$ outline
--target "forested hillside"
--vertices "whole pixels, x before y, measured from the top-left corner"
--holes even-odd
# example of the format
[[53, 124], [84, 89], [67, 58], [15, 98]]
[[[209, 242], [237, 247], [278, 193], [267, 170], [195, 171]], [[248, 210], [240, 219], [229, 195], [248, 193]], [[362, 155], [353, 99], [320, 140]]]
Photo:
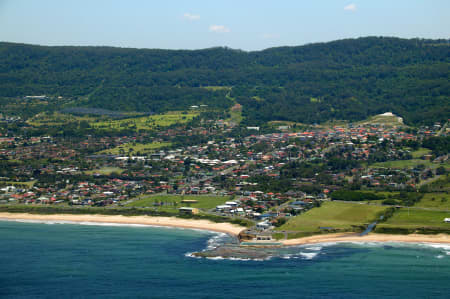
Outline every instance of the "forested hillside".
[[[102, 108], [124, 111], [161, 112], [202, 104], [223, 109], [233, 104], [232, 98], [243, 105], [245, 121], [252, 124], [273, 120], [287, 120], [308, 123], [319, 123], [334, 119], [359, 120], [375, 114], [391, 111], [403, 117], [407, 123], [418, 124], [447, 120], [450, 114], [450, 41], [367, 37], [293, 47], [283, 47], [254, 52], [247, 52], [225, 48], [215, 48], [191, 51], [185, 50], [156, 50], [101, 47], [47, 47], [8, 43], [0, 43], [0, 105], [7, 103], [9, 98], [40, 94], [68, 97], [74, 99], [69, 105]], [[203, 88], [209, 86], [225, 86], [233, 89]]]

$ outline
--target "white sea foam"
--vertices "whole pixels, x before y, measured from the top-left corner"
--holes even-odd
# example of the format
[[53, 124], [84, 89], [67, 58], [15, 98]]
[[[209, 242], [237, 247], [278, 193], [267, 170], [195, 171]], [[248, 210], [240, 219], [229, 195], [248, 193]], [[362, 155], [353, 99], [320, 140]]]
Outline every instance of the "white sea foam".
[[323, 247], [317, 246], [313, 246], [315, 247], [306, 247], [305, 249], [314, 251], [318, 251], [322, 250]]
[[362, 246], [369, 247], [377, 247], [390, 246], [400, 248], [423, 248], [440, 250], [441, 252], [442, 253], [446, 255], [450, 255], [450, 245], [446, 244], [432, 243], [423, 243], [397, 242], [391, 241], [393, 242], [349, 242], [349, 243]]
[[207, 234], [217, 234], [217, 232], [204, 229], [192, 228], [188, 228], [173, 226], [162, 225], [150, 224], [143, 224], [121, 223], [107, 222], [85, 221], [81, 221], [59, 220], [50, 220], [28, 219], [19, 219], [1, 218], [0, 216], [0, 221], [4, 221], [26, 223], [33, 223], [53, 225], [58, 224], [84, 225], [89, 226], [98, 226], [121, 227], [134, 227], [149, 228], [147, 227], [155, 228], [170, 229], [183, 230], [187, 230], [199, 232]]
[[184, 255], [187, 257], [201, 259], [201, 257], [194, 255], [193, 252], [189, 252]]
[[299, 254], [306, 259], [310, 260], [317, 256], [320, 253], [314, 252], [300, 252]]
[[258, 259], [242, 258], [230, 257], [225, 259], [236, 261], [262, 261], [265, 259]]
[[[270, 256], [266, 258], [262, 259], [243, 258], [231, 257], [216, 256], [214, 257], [205, 257], [206, 259], [213, 260], [221, 260], [240, 261], [266, 261], [271, 259], [271, 257]], [[200, 259], [203, 257], [196, 256], [192, 254], [194, 253], [186, 253], [185, 256], [188, 257]]]
[[442, 254], [449, 255], [450, 255], [450, 245], [446, 244], [427, 243], [426, 243], [417, 244], [420, 245], [418, 246], [432, 248], [438, 250], [440, 250]]
[[215, 260], [224, 260], [225, 258], [221, 256], [217, 256], [215, 257], [206, 257], [206, 259]]
[[421, 243], [420, 245], [434, 248], [439, 249], [443, 249], [449, 251], [450, 251], [450, 245], [444, 244], [428, 243]]
[[24, 223], [35, 223], [52, 225], [59, 224], [83, 225], [88, 226], [97, 226], [120, 227], [140, 227], [144, 228], [147, 227], [151, 227], [171, 229], [181, 229], [181, 228], [149, 224], [136, 224], [122, 223], [104, 222], [86, 221], [82, 221], [56, 220], [43, 220], [21, 219], [6, 219], [0, 218], [0, 220], [3, 220]]
[[270, 257], [263, 259], [256, 259], [246, 258], [228, 257], [219, 256], [215, 257], [206, 257], [206, 259], [213, 260], [222, 260], [239, 261], [266, 261], [270, 259], [272, 257]]
[[210, 238], [207, 242], [207, 246], [205, 250], [212, 250], [222, 245], [229, 236], [227, 234], [223, 233], [217, 233], [217, 234]]
[[[321, 243], [317, 243], [318, 247], [320, 244], [320, 247], [329, 247], [338, 245], [342, 242], [325, 242]], [[303, 245], [304, 248], [306, 246], [311, 247], [310, 243], [309, 245]]]
[[321, 243], [318, 243], [313, 245], [311, 244], [293, 245], [289, 245], [285, 247], [294, 248], [299, 248], [307, 250], [319, 251], [323, 249], [323, 247], [328, 247], [335, 246], [343, 243], [341, 242], [325, 242]]
[[440, 259], [444, 258], [444, 255], [437, 255], [436, 258]]
[[356, 241], [350, 241], [346, 242], [342, 242], [345, 244], [345, 243], [359, 246], [368, 247], [384, 247], [382, 246], [393, 244], [390, 242], [370, 242], [366, 241], [362, 242]]

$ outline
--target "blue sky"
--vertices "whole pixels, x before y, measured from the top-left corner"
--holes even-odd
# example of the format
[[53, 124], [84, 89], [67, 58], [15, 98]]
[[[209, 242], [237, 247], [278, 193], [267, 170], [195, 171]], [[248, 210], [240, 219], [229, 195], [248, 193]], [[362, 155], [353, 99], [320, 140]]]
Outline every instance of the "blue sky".
[[157, 0], [122, 0], [0, 0], [0, 40], [5, 41], [49, 45], [101, 45], [140, 48], [195, 49], [223, 46], [246, 50], [258, 50], [270, 47], [289, 45], [301, 45], [309, 43], [364, 36], [394, 36], [408, 38], [450, 38], [450, 0], [308, 0], [223, 0]]

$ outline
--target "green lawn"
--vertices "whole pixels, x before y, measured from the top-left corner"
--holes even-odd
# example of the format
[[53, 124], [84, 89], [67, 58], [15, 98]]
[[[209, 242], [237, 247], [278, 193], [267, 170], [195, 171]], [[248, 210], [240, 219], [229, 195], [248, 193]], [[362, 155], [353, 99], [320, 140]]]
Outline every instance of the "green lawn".
[[13, 186], [19, 186], [23, 185], [29, 188], [33, 187], [37, 180], [32, 180], [34, 181], [24, 181], [20, 182], [12, 181], [0, 181], [0, 185]]
[[182, 123], [186, 123], [190, 121], [195, 117], [199, 115], [199, 112], [193, 111], [186, 112], [180, 111], [173, 111], [163, 114], [154, 115], [148, 116], [143, 116], [137, 112], [131, 113], [129, 118], [121, 119], [112, 119], [99, 116], [78, 116], [70, 114], [65, 114], [56, 112], [52, 113], [40, 113], [26, 122], [29, 124], [38, 127], [57, 127], [71, 123], [77, 124], [83, 121], [87, 122], [93, 128], [100, 130], [126, 130], [130, 129], [137, 130], [151, 130], [169, 126], [175, 124]]
[[231, 109], [230, 110], [230, 119], [228, 119], [236, 124], [239, 124], [243, 119], [242, 113], [242, 109], [235, 110]]
[[417, 203], [413, 206], [418, 207], [433, 208], [446, 210], [446, 209], [450, 210], [450, 194], [448, 194], [443, 192], [436, 193], [438, 192], [434, 193], [426, 193], [422, 199]]
[[202, 88], [213, 91], [224, 90], [231, 90], [231, 87], [229, 86], [206, 86], [202, 87]]
[[122, 119], [118, 120], [113, 120], [94, 122], [90, 123], [91, 126], [97, 129], [112, 130], [130, 129], [137, 130], [151, 130], [156, 129], [159, 127], [166, 127], [174, 124], [181, 123], [186, 123], [190, 121], [200, 113], [191, 111], [188, 112], [174, 111], [169, 113], [148, 116], [142, 117]]
[[434, 169], [439, 167], [442, 166], [447, 169], [449, 169], [450, 168], [450, 164], [449, 162], [441, 163], [434, 163], [428, 160], [416, 159], [412, 159], [408, 160], [402, 160], [390, 161], [374, 163], [368, 167], [375, 168], [381, 168], [379, 167], [388, 168], [396, 168], [400, 169], [407, 168], [412, 168], [416, 167], [421, 164], [427, 167]]
[[439, 167], [439, 164], [436, 164], [431, 162], [427, 160], [415, 159], [412, 159], [408, 160], [401, 160], [382, 162], [372, 164], [370, 167], [375, 168], [379, 167], [390, 168], [400, 168], [398, 169], [407, 168], [413, 168], [417, 166], [422, 164], [426, 166], [427, 167], [433, 167], [431, 168]]
[[426, 227], [448, 228], [450, 232], [450, 224], [443, 222], [444, 218], [450, 218], [450, 212], [431, 211], [425, 210], [418, 210], [403, 208], [398, 211], [390, 218], [384, 223], [377, 225], [378, 229], [383, 227], [392, 228], [403, 228], [412, 229]]
[[33, 126], [37, 127], [41, 127], [43, 126], [48, 127], [52, 127], [65, 125], [69, 123], [77, 123], [82, 121], [93, 122], [99, 117], [90, 116], [84, 115], [86, 116], [77, 116], [70, 114], [54, 112], [52, 113], [40, 113], [35, 116], [27, 121], [27, 123]]
[[96, 173], [104, 175], [109, 175], [114, 172], [115, 172], [119, 174], [123, 172], [124, 170], [118, 167], [101, 167], [103, 168], [86, 171], [84, 172], [87, 174], [96, 174]]
[[360, 226], [371, 222], [377, 219], [379, 214], [380, 214], [387, 208], [385, 207], [375, 206], [363, 204], [359, 204], [335, 202], [324, 202], [320, 208], [314, 208], [305, 213], [291, 219], [285, 224], [278, 229], [279, 230], [297, 231], [300, 232], [309, 233], [320, 232], [319, 227], [332, 227], [333, 229], [346, 230], [351, 230], [353, 225]]
[[99, 152], [99, 154], [127, 154], [131, 153], [133, 155], [150, 153], [157, 149], [170, 146], [173, 143], [167, 142], [152, 142], [154, 143], [149, 143], [145, 144], [141, 143], [129, 143], [110, 149], [104, 150]]
[[431, 150], [423, 148], [421, 148], [415, 151], [412, 151], [411, 154], [414, 159], [421, 158], [423, 156], [431, 153]]
[[[231, 199], [229, 196], [219, 196], [197, 195], [199, 196], [191, 195], [154, 195], [142, 197], [140, 200], [131, 203], [126, 206], [133, 207], [156, 207], [160, 210], [165, 211], [177, 211], [178, 208], [183, 207], [189, 207], [203, 209], [212, 209], [219, 205], [223, 204]], [[196, 200], [198, 203], [182, 203], [181, 200]], [[161, 203], [162, 202], [165, 204], [161, 206], [155, 206], [155, 203]]]

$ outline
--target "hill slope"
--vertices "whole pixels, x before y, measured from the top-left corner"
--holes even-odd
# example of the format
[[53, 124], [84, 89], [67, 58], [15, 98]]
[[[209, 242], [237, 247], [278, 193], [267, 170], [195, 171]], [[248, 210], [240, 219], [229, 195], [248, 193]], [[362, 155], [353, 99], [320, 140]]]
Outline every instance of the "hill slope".
[[[248, 123], [254, 124], [271, 120], [287, 120], [308, 123], [321, 122], [332, 119], [360, 120], [372, 115], [390, 111], [403, 117], [406, 123], [421, 123], [446, 120], [450, 114], [449, 104], [450, 100], [450, 40], [428, 40], [367, 37], [293, 47], [274, 48], [256, 52], [246, 52], [224, 48], [215, 48], [191, 51], [183, 50], [156, 50], [101, 47], [47, 47], [8, 43], [0, 43], [0, 91], [1, 103], [7, 103], [7, 98], [35, 94], [59, 95], [78, 99], [73, 105], [130, 111], [152, 111], [159, 112], [185, 108], [191, 105], [204, 104], [222, 109], [232, 106], [231, 97], [244, 106], [243, 113]], [[226, 89], [206, 89], [201, 86], [233, 86], [231, 93]]]

